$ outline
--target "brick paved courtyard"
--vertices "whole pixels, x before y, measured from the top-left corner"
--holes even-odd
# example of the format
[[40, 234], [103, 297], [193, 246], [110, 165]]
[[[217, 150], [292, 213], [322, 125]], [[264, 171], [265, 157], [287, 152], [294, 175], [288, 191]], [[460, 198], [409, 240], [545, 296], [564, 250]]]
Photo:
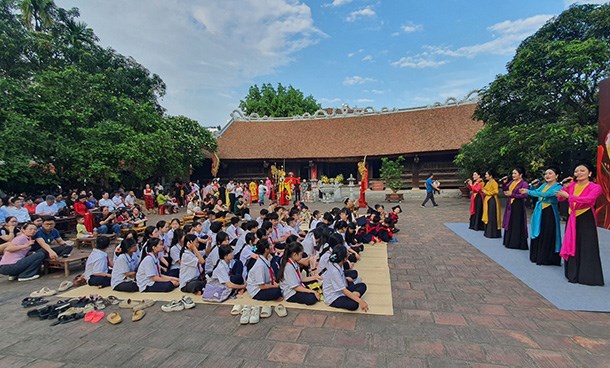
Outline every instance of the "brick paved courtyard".
[[160, 312], [159, 305], [147, 310], [146, 318], [133, 324], [123, 310], [124, 322], [114, 327], [104, 322], [96, 325], [80, 322], [50, 327], [49, 322], [28, 319], [19, 303], [30, 292], [44, 286], [56, 288], [63, 279], [63, 273], [57, 273], [29, 283], [9, 282], [4, 276], [0, 281], [0, 367], [178, 367], [288, 367], [295, 366], [338, 367], [585, 367], [610, 367], [610, 314], [561, 311], [444, 226], [444, 222], [467, 222], [468, 203], [464, 200], [440, 197], [440, 208], [419, 208], [419, 199], [410, 199], [402, 206], [405, 211], [400, 220], [399, 242], [388, 246], [393, 291], [394, 317], [304, 311], [290, 308], [288, 317], [281, 319], [275, 316], [256, 325], [240, 326], [237, 318], [229, 314], [230, 306], [197, 305], [195, 309], [173, 314]]

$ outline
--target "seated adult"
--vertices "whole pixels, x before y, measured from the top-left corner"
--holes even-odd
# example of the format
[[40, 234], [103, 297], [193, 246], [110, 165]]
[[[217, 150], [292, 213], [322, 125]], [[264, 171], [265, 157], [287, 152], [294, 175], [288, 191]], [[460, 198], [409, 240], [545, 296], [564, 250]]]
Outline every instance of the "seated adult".
[[6, 208], [6, 212], [7, 216], [11, 216], [16, 217], [19, 223], [25, 223], [30, 221], [30, 216], [27, 209], [22, 207], [23, 202], [21, 198], [18, 197], [14, 197], [10, 199], [12, 206]]
[[116, 192], [113, 197], [112, 200], [113, 203], [115, 208], [122, 208], [126, 207], [123, 198], [119, 192]]
[[80, 195], [77, 201], [73, 205], [75, 213], [84, 217], [85, 221], [84, 223], [85, 227], [88, 232], [93, 232], [94, 224], [94, 220], [93, 216], [87, 207], [86, 202], [86, 198], [84, 195]]
[[[39, 252], [44, 252], [47, 257], [54, 260], [61, 256], [67, 255], [71, 253], [72, 247], [67, 245], [65, 241], [61, 237], [59, 231], [55, 227], [55, 218], [51, 216], [47, 216], [42, 219], [42, 225], [38, 230], [34, 238], [36, 242], [32, 248], [32, 251]], [[52, 247], [53, 245], [57, 246]]]
[[62, 194], [58, 194], [56, 197], [56, 198], [55, 202], [58, 208], [58, 212], [63, 210], [63, 209], [67, 208], [67, 204], [63, 198], [63, 196]]
[[99, 223], [100, 225], [96, 231], [100, 234], [110, 234], [111, 232], [115, 233], [118, 238], [120, 235], [120, 226], [116, 220], [116, 214], [110, 211], [108, 207], [102, 207], [102, 219]]
[[102, 196], [102, 199], [99, 200], [98, 205], [101, 209], [101, 207], [106, 207], [110, 210], [108, 211], [113, 211], [115, 210], [115, 206], [114, 202], [110, 199], [109, 198], [109, 194], [108, 192], [104, 192]]
[[29, 215], [33, 215], [36, 213], [36, 209], [37, 205], [34, 203], [34, 199], [31, 197], [27, 197], [25, 201], [25, 203], [23, 207], [27, 209]]
[[35, 213], [42, 216], [56, 216], [59, 210], [57, 205], [55, 196], [51, 195], [47, 195], [45, 201], [42, 202], [37, 205]]
[[9, 242], [6, 248], [3, 256], [0, 262], [0, 274], [7, 275], [13, 280], [16, 278], [20, 281], [26, 281], [33, 280], [39, 277], [40, 267], [46, 256], [44, 252], [37, 252], [27, 255], [35, 244], [33, 238], [37, 231], [36, 225], [29, 223], [22, 228], [22, 233]]
[[98, 203], [95, 197], [92, 192], [89, 192], [87, 195], [87, 199], [85, 203], [88, 209], [92, 210], [97, 208], [98, 207]]
[[129, 208], [133, 208], [135, 205], [136, 197], [133, 191], [129, 191], [128, 195], [125, 198], [125, 202], [124, 200], [125, 205]]
[[6, 217], [6, 222], [4, 226], [0, 227], [0, 254], [2, 254], [11, 241], [19, 234], [18, 223], [17, 218], [13, 216]]
[[136, 227], [141, 227], [146, 226], [147, 221], [147, 217], [142, 213], [140, 207], [138, 206], [134, 206], [132, 212], [131, 217], [131, 221], [135, 228]]
[[224, 205], [222, 200], [220, 199], [218, 199], [213, 209], [215, 213], [224, 212], [228, 211], [228, 207], [225, 205]]
[[198, 196], [194, 196], [192, 200], [188, 203], [187, 208], [187, 215], [199, 216], [203, 216], [205, 214], [202, 210], [201, 206], [200, 205], [200, 201]]

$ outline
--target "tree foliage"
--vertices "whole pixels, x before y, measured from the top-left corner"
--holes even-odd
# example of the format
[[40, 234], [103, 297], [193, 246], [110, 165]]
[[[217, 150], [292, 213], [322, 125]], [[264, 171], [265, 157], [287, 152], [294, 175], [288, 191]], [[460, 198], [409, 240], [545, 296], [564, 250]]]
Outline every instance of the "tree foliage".
[[152, 73], [133, 59], [122, 55], [111, 49], [99, 46], [97, 37], [85, 23], [78, 21], [78, 10], [57, 8], [50, 0], [0, 0], [0, 87], [0, 184], [10, 190], [21, 190], [57, 184], [76, 185], [85, 183], [104, 186], [120, 182], [136, 185], [145, 180], [165, 176], [168, 180], [187, 176], [191, 167], [199, 164], [206, 158], [203, 149], [210, 151], [216, 150], [216, 142], [209, 132], [192, 119], [166, 115], [158, 100], [165, 94], [165, 85], [159, 76]]
[[311, 95], [305, 97], [301, 91], [289, 85], [288, 89], [279, 82], [276, 90], [270, 83], [262, 85], [260, 89], [257, 85], [251, 86], [248, 94], [245, 99], [240, 101], [239, 107], [247, 114], [256, 113], [260, 116], [277, 117], [291, 117], [297, 115], [302, 115], [305, 113], [313, 114], [321, 107]]
[[473, 116], [485, 122], [485, 126], [475, 137], [472, 142], [464, 146], [455, 161], [466, 173], [493, 168], [505, 174], [517, 164], [535, 172], [541, 171], [544, 166], [554, 164], [569, 170], [576, 159], [594, 161], [598, 104], [598, 83], [610, 75], [610, 5], [575, 5], [549, 21], [533, 35], [523, 41], [517, 49], [515, 57], [507, 64], [507, 73], [499, 76], [488, 86], [481, 91], [481, 100]]

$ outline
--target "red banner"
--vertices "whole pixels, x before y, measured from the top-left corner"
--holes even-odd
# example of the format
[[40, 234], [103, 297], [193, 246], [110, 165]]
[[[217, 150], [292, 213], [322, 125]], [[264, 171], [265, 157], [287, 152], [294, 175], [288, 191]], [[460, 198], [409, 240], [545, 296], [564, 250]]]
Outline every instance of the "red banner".
[[597, 218], [598, 226], [602, 227], [606, 229], [610, 229], [610, 78], [604, 80], [600, 83], [599, 100], [599, 127], [598, 136], [597, 169], [597, 177], [596, 182], [601, 185], [604, 192], [602, 196], [598, 199], [597, 206]]

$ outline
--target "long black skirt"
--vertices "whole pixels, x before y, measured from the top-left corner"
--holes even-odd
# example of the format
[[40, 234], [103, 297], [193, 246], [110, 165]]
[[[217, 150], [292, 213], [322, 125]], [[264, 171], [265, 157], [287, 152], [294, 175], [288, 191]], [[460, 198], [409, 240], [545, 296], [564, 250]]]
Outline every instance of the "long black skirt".
[[569, 282], [597, 286], [604, 286], [603, 274], [599, 251], [599, 244], [596, 223], [592, 211], [590, 210], [576, 217], [576, 243], [575, 256], [569, 258], [565, 265], [565, 275]]
[[470, 224], [469, 228], [476, 231], [480, 231], [484, 230], [484, 224], [482, 220], [483, 208], [483, 202], [481, 194], [475, 194], [475, 213], [470, 216]]
[[525, 207], [523, 199], [515, 198], [511, 207], [511, 212], [509, 222], [509, 230], [504, 232], [504, 236], [503, 243], [505, 247], [512, 249], [528, 250], [527, 237], [527, 227], [525, 213]]
[[488, 221], [485, 225], [484, 236], [488, 238], [501, 238], [502, 236], [501, 231], [498, 227], [497, 212], [497, 203], [495, 198], [490, 198], [488, 202]]
[[539, 265], [561, 265], [561, 258], [555, 248], [556, 240], [556, 229], [555, 214], [551, 205], [542, 210], [540, 233], [536, 239], [531, 239], [530, 250], [530, 261]]

